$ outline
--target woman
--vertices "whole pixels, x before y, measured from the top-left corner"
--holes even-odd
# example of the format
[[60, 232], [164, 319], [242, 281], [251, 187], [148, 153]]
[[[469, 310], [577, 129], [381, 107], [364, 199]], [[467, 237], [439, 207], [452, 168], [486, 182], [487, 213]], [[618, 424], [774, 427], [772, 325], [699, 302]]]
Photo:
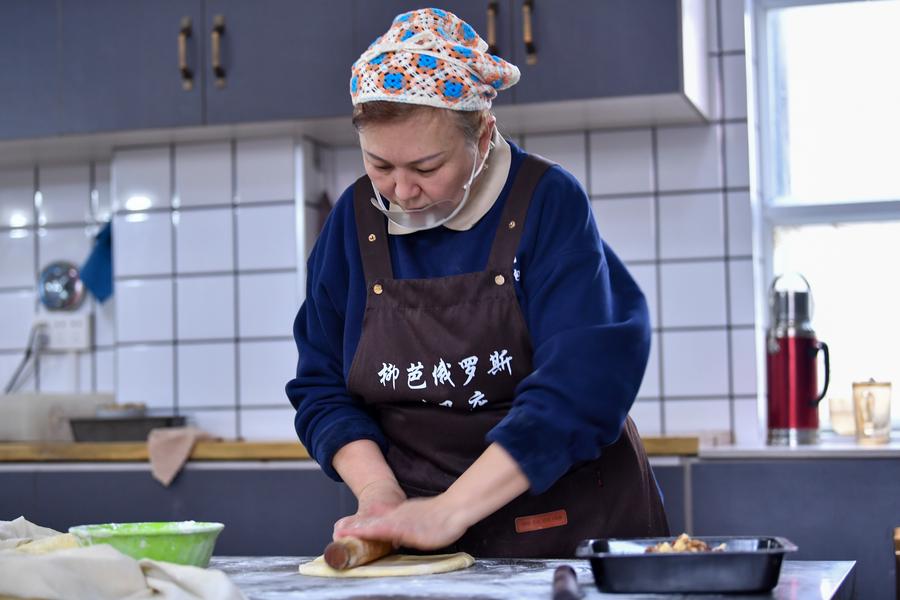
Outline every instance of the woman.
[[668, 535], [668, 529], [658, 490], [634, 425], [626, 416], [639, 388], [649, 352], [650, 332], [645, 298], [620, 261], [599, 237], [585, 192], [571, 174], [510, 144], [498, 134], [490, 108], [493, 97], [519, 80], [518, 68], [486, 52], [487, 44], [465, 23], [447, 11], [424, 9], [404, 14], [352, 65], [351, 94], [366, 174], [340, 197], [309, 258], [307, 296], [293, 327], [299, 351], [298, 376], [287, 385], [299, 437], [330, 478], [346, 481], [358, 500], [358, 512], [335, 523], [334, 535], [391, 540], [397, 545], [424, 550], [463, 550], [480, 557], [571, 557], [579, 540], [591, 537]]

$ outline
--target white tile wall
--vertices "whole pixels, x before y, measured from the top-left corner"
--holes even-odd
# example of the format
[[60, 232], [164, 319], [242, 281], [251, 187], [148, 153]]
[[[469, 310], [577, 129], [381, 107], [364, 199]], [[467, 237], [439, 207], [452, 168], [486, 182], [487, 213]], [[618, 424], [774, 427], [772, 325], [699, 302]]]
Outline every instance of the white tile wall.
[[33, 286], [35, 281], [36, 275], [34, 241], [34, 233], [28, 229], [16, 229], [14, 230], [0, 231], [0, 254], [3, 258], [0, 262], [0, 288]]
[[528, 152], [535, 153], [550, 159], [558, 163], [576, 177], [583, 187], [587, 190], [586, 146], [585, 134], [579, 133], [573, 134], [545, 135], [529, 135], [526, 139], [526, 145]]
[[278, 268], [285, 269], [294, 269], [296, 265], [296, 225], [294, 217], [295, 209], [293, 204], [282, 204], [275, 206], [247, 206], [237, 209], [238, 265], [239, 270], [268, 269]]
[[34, 224], [34, 168], [28, 167], [26, 168], [4, 169], [0, 170], [0, 227], [25, 227]]
[[653, 170], [652, 137], [649, 129], [626, 130], [628, 131], [595, 132], [590, 135], [591, 168], [591, 194], [612, 195], [630, 193], [645, 193], [653, 191]]
[[674, 191], [722, 188], [720, 161], [721, 156], [718, 126], [661, 127], [658, 131], [658, 171], [659, 189], [663, 191]]
[[188, 207], [214, 204], [219, 205], [227, 205], [232, 203], [231, 156], [231, 144], [226, 141], [208, 144], [186, 144], [175, 146], [175, 206]]
[[655, 264], [639, 264], [628, 267], [629, 271], [644, 294], [648, 305], [648, 310], [650, 315], [651, 323], [655, 328], [659, 323], [659, 312], [657, 298], [657, 276], [658, 266]]
[[735, 394], [748, 396], [757, 394], [756, 349], [755, 333], [753, 329], [740, 329], [731, 332], [732, 348], [732, 373], [734, 390]]
[[640, 434], [648, 436], [659, 435], [663, 433], [661, 418], [661, 402], [657, 400], [638, 400], [633, 405], [629, 414], [636, 425]]
[[663, 365], [663, 373], [665, 394], [673, 396], [727, 396], [729, 392], [728, 386], [729, 368], [727, 361], [727, 331], [675, 331], [662, 333]]
[[737, 255], [750, 256], [752, 252], [752, 227], [750, 197], [749, 192], [727, 192], [728, 216], [728, 250], [730, 255]]
[[285, 384], [295, 376], [297, 364], [297, 349], [293, 340], [287, 339], [282, 341], [264, 342], [242, 342], [239, 347], [240, 385], [241, 405], [281, 405], [285, 400]]
[[752, 260], [733, 260], [729, 262], [729, 270], [731, 306], [731, 320], [733, 324], [742, 325], [751, 325], [755, 322], [754, 317], [754, 302]]
[[250, 441], [267, 441], [272, 440], [285, 441], [296, 440], [297, 436], [295, 432], [294, 424], [295, 410], [288, 404], [286, 408], [274, 409], [249, 409], [241, 411], [241, 438]]
[[116, 378], [117, 384], [116, 395], [118, 403], [143, 403], [154, 412], [171, 414], [174, 407], [174, 384], [173, 345], [148, 345], [146, 346], [119, 346], [116, 351]]
[[641, 386], [638, 393], [638, 398], [642, 399], [653, 398], [657, 398], [660, 396], [659, 373], [659, 333], [653, 333], [651, 347], [645, 374]]
[[[10, 379], [20, 363], [22, 356], [21, 352], [13, 353], [0, 353], [0, 382], [5, 386]], [[33, 372], [33, 365], [25, 369], [18, 379], [15, 391], [19, 393], [31, 392], [35, 391], [35, 379], [31, 375]]]
[[295, 273], [281, 273], [277, 274], [248, 274], [239, 276], [239, 337], [262, 337], [283, 336], [292, 330], [293, 319], [300, 305], [297, 286], [297, 278]]
[[64, 260], [79, 266], [83, 265], [93, 246], [93, 237], [90, 230], [84, 226], [40, 229], [38, 233], [38, 264], [42, 267], [54, 261]]
[[615, 199], [592, 200], [592, 208], [601, 235], [623, 261], [650, 260], [655, 257], [656, 231], [654, 216], [654, 205], [652, 196]]
[[662, 296], [664, 300], [662, 305], [661, 324], [665, 327], [723, 326], [727, 324], [726, 316], [725, 273], [723, 261], [699, 262], [664, 264], [660, 266]]
[[747, 115], [747, 97], [745, 59], [744, 55], [729, 55], [722, 57], [723, 77], [724, 115], [726, 119], [745, 119]]
[[748, 137], [747, 124], [743, 123], [729, 123], [724, 125], [725, 145], [725, 166], [727, 187], [749, 187]]
[[0, 291], [0, 313], [3, 319], [3, 327], [0, 327], [0, 350], [25, 350], [33, 316], [35, 312], [35, 292], [30, 291], [6, 292]]
[[214, 436], [234, 440], [237, 436], [237, 410], [189, 410], [185, 412], [188, 417], [188, 423], [193, 425]]
[[92, 389], [92, 381], [93, 357], [88, 353], [62, 354], [48, 353], [40, 357], [40, 380], [42, 392], [61, 393], [74, 391], [87, 392]]
[[279, 138], [277, 139], [239, 140], [236, 147], [236, 166], [237, 200], [241, 203], [292, 199], [294, 195], [294, 166], [293, 141], [289, 138]]
[[178, 379], [177, 383], [179, 406], [186, 407], [234, 407], [236, 403], [235, 378], [235, 345], [230, 343], [200, 344], [179, 344], [177, 351], [177, 365]]
[[[131, 190], [151, 179], [160, 195], [153, 211], [123, 211], [124, 199], [116, 196], [116, 293], [113, 322], [104, 323], [105, 339], [114, 343], [115, 367], [97, 362], [96, 386], [117, 384], [120, 398], [146, 402], [162, 412], [177, 410], [211, 433], [232, 439], [245, 427], [260, 440], [270, 428], [281, 437], [295, 439], [291, 417], [287, 421], [286, 437], [282, 413], [292, 411], [283, 390], [296, 368], [296, 350], [292, 336], [293, 319], [298, 308], [294, 183], [295, 148], [291, 138], [276, 138], [190, 144], [140, 149], [151, 163], [146, 170], [134, 159], [134, 151], [117, 152], [113, 163], [117, 190]], [[161, 376], [149, 393], [143, 389], [158, 370]], [[312, 163], [302, 153], [310, 144], [299, 146], [300, 164]], [[238, 410], [239, 406], [255, 407], [250, 411]], [[238, 186], [232, 199], [232, 181]], [[124, 158], [125, 169], [115, 162]]]
[[90, 164], [84, 164], [49, 166], [41, 166], [39, 172], [39, 186], [41, 202], [38, 211], [40, 224], [85, 223], [90, 221]]
[[114, 155], [112, 173], [113, 196], [114, 210], [144, 210], [148, 208], [163, 208], [171, 206], [171, 155], [169, 146], [118, 150]]
[[177, 280], [177, 335], [179, 340], [232, 339], [235, 335], [234, 302], [234, 276], [195, 277], [182, 277]]
[[114, 271], [116, 277], [156, 275], [172, 273], [172, 214], [168, 212], [117, 213], [113, 222], [113, 249]]
[[169, 279], [150, 279], [146, 280], [121, 280], [115, 282], [116, 308], [116, 323], [117, 341], [126, 343], [160, 341], [172, 341], [174, 334], [173, 282]]
[[677, 435], [696, 434], [706, 432], [726, 432], [731, 430], [729, 401], [725, 398], [690, 400], [667, 400], [663, 405], [667, 433]]
[[181, 211], [174, 213], [173, 218], [175, 226], [176, 254], [176, 268], [179, 273], [195, 273], [225, 271], [232, 271], [234, 268], [232, 208], [217, 208], [216, 209]]
[[95, 354], [96, 378], [94, 390], [101, 392], [115, 393], [116, 389], [116, 383], [115, 364], [116, 354], [114, 350], [98, 350]]
[[660, 257], [664, 259], [673, 258], [723, 257], [725, 252], [724, 233], [723, 196], [720, 192], [708, 193], [668, 195], [660, 197], [659, 203], [660, 219]]

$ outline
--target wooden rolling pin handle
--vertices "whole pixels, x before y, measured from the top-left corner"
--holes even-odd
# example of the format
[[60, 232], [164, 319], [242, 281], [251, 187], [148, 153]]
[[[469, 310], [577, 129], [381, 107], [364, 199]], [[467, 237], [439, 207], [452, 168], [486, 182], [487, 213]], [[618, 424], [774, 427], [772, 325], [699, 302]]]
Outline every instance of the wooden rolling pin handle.
[[392, 552], [394, 548], [390, 542], [365, 540], [353, 537], [344, 537], [329, 544], [324, 551], [325, 562], [331, 567], [338, 570], [344, 570], [368, 563], [378, 559]]

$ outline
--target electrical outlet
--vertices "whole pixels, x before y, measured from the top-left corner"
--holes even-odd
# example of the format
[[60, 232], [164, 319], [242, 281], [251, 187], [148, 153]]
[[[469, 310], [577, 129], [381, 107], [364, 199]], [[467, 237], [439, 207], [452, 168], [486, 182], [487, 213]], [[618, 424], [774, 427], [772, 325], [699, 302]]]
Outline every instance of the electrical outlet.
[[39, 316], [36, 320], [36, 324], [42, 324], [46, 327], [45, 331], [48, 336], [48, 344], [45, 349], [49, 351], [81, 351], [90, 350], [92, 342], [92, 320], [90, 314], [72, 314], [48, 313]]

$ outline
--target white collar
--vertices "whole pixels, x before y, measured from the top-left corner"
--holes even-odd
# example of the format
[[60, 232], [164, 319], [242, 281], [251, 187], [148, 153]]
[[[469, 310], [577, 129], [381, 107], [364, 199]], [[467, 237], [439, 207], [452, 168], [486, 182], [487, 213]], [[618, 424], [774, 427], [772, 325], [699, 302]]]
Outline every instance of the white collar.
[[[462, 210], [443, 226], [456, 231], [463, 231], [471, 229], [493, 206], [503, 189], [508, 177], [511, 163], [511, 149], [507, 141], [503, 138], [495, 127], [493, 138], [494, 146], [488, 157], [485, 167], [478, 181], [478, 185], [473, 191]], [[392, 235], [405, 235], [416, 231], [396, 224], [388, 219], [388, 233]]]

